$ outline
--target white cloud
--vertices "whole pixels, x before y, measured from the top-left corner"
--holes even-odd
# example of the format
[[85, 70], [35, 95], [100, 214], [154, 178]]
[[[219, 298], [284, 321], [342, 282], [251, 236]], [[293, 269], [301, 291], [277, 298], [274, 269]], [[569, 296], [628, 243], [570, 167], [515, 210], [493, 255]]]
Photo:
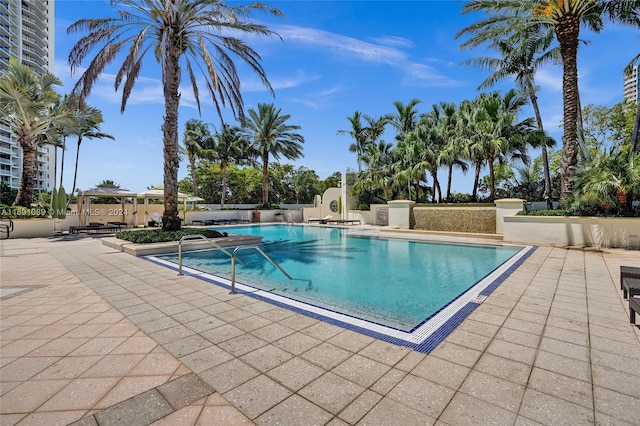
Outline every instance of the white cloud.
[[541, 69], [536, 73], [535, 80], [537, 85], [544, 89], [556, 92], [562, 92], [562, 69], [559, 67], [546, 67]]
[[[319, 79], [320, 75], [307, 75], [303, 70], [298, 70], [291, 75], [284, 77], [270, 77], [269, 82], [274, 90], [279, 90], [293, 88], [304, 85]], [[267, 89], [261, 81], [252, 76], [242, 79], [241, 88], [242, 92], [250, 92], [267, 91]]]
[[409, 40], [401, 37], [387, 36], [380, 38], [371, 38], [378, 43], [370, 43], [350, 37], [322, 30], [288, 25], [277, 27], [276, 31], [281, 35], [285, 42], [297, 43], [326, 51], [333, 55], [352, 60], [357, 60], [371, 63], [387, 65], [401, 70], [406, 73], [410, 80], [424, 86], [449, 86], [460, 84], [445, 74], [440, 72], [434, 67], [418, 62], [411, 61], [408, 54], [400, 48], [412, 47], [413, 43]]
[[396, 36], [384, 36], [382, 37], [372, 38], [373, 41], [379, 44], [389, 46], [402, 47], [409, 48], [414, 46], [413, 41], [402, 37]]

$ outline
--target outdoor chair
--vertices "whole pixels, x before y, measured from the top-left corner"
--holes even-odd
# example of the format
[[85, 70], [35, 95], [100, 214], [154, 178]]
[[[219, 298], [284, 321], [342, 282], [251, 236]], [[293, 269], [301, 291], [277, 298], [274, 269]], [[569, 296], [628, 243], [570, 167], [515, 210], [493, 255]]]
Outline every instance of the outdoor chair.
[[640, 279], [640, 267], [624, 266], [620, 266], [620, 286], [621, 290], [624, 290], [624, 287], [623, 282], [625, 278], [629, 278]]
[[630, 295], [629, 298], [630, 323], [635, 324], [636, 322], [635, 317], [636, 313], [640, 313], [640, 297], [635, 297]]
[[327, 222], [328, 221], [332, 219], [332, 215], [329, 214], [323, 218], [310, 218], [308, 219], [308, 223], [318, 222], [318, 223], [322, 224], [326, 224]]

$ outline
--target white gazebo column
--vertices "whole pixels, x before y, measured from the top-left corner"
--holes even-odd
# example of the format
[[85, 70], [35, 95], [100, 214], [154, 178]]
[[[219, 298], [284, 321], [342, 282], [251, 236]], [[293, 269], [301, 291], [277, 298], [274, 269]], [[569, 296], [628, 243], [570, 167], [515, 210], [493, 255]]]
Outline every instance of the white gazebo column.
[[413, 207], [416, 202], [409, 200], [394, 200], [388, 202], [389, 213], [388, 218], [388, 226], [392, 228], [405, 229], [411, 229], [411, 216]]

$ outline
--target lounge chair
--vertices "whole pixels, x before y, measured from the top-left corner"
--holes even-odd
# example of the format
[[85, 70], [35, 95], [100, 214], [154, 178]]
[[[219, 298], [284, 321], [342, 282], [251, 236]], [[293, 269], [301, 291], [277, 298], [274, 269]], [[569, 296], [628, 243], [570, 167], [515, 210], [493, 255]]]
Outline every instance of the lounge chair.
[[332, 215], [329, 214], [323, 218], [310, 218], [308, 219], [308, 223], [310, 223], [317, 222], [321, 224], [325, 224], [332, 219]]
[[327, 221], [327, 223], [331, 224], [342, 225], [352, 225], [356, 224], [360, 226], [361, 222], [359, 219], [348, 219], [340, 220], [342, 219], [336, 220], [332, 219]]
[[636, 322], [635, 317], [636, 313], [640, 313], [640, 297], [636, 297], [629, 295], [629, 300], [630, 322], [630, 323], [635, 324]]
[[638, 267], [626, 266], [620, 266], [620, 286], [621, 290], [624, 290], [624, 279], [627, 278], [640, 279], [640, 268]]
[[160, 214], [155, 212], [153, 213], [151, 213], [151, 219], [148, 223], [148, 226], [151, 227], [157, 227], [162, 224], [162, 219]]
[[623, 298], [626, 299], [635, 295], [640, 295], [640, 279], [635, 278], [625, 277], [622, 282]]

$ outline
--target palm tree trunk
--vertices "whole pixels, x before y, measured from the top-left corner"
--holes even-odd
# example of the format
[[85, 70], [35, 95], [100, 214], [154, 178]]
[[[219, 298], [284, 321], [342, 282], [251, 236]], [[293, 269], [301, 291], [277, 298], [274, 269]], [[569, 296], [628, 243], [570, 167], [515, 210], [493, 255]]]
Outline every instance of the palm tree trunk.
[[25, 138], [19, 141], [23, 153], [21, 182], [19, 188], [16, 198], [13, 203], [14, 206], [30, 207], [33, 197], [34, 178], [37, 156], [37, 139], [35, 136], [31, 137], [25, 135]]
[[475, 161], [475, 166], [474, 183], [472, 193], [472, 200], [473, 202], [477, 202], [477, 193], [479, 182], [480, 173], [481, 169], [482, 161], [483, 160], [477, 159]]
[[586, 147], [584, 139], [584, 131], [582, 115], [582, 109], [581, 105], [579, 92], [577, 92], [577, 143], [580, 149], [581, 156], [583, 160], [590, 160], [591, 158], [590, 154]]
[[195, 168], [195, 158], [191, 158], [193, 159], [190, 159], [191, 173], [192, 182], [193, 190], [193, 194], [194, 196], [198, 196], [197, 178], [197, 174]]
[[493, 202], [495, 199], [495, 179], [494, 162], [494, 158], [495, 157], [491, 156], [487, 159], [489, 171], [490, 194], [489, 201]]
[[[72, 195], [75, 191], [76, 184], [77, 180], [77, 175], [79, 159], [79, 153], [81, 145], [82, 140], [82, 136], [78, 136], [77, 148], [75, 162], [74, 174], [73, 183], [71, 189], [71, 193]], [[68, 207], [71, 199], [71, 197], [68, 197], [66, 207]], [[62, 188], [62, 183], [61, 181], [60, 188]]]
[[636, 104], [636, 114], [632, 136], [632, 140], [631, 151], [632, 154], [638, 152], [638, 142], [640, 130], [640, 104]]
[[[77, 181], [77, 175], [79, 159], [79, 153], [81, 145], [82, 140], [82, 136], [78, 136], [77, 148], [75, 162], [74, 175], [73, 184], [71, 188], [71, 193], [75, 192], [75, 189]], [[62, 184], [61, 182], [61, 186], [62, 188]]]
[[227, 186], [227, 171], [228, 165], [227, 161], [222, 161], [221, 163], [223, 177], [222, 175], [221, 201], [221, 209], [224, 209], [226, 192]]
[[[553, 201], [551, 195], [552, 191], [547, 148], [546, 143], [546, 133], [545, 138], [541, 146], [541, 151], [543, 164], [544, 184], [544, 197], [546, 201], [548, 210], [553, 210]], [[529, 91], [530, 97], [536, 118], [538, 129], [542, 132], [544, 132], [543, 124], [534, 88], [530, 86]]]
[[178, 109], [180, 96], [179, 91], [180, 73], [178, 49], [169, 40], [165, 47], [162, 70], [165, 105], [165, 119], [163, 127], [164, 181], [164, 207], [162, 228], [166, 231], [180, 230], [181, 225], [178, 208], [178, 187], [177, 183], [178, 165]]
[[60, 180], [59, 187], [62, 187], [63, 183], [63, 179], [64, 165], [65, 160], [66, 142], [66, 136], [63, 136], [62, 151], [61, 159], [60, 176]]
[[448, 172], [447, 187], [447, 193], [446, 198], [447, 202], [451, 202], [451, 190], [452, 178], [453, 164], [452, 164], [450, 165], [449, 166]]
[[576, 163], [577, 153], [578, 80], [577, 67], [577, 52], [580, 23], [578, 18], [573, 16], [566, 16], [556, 27], [556, 35], [560, 45], [563, 67], [563, 102], [564, 106], [563, 121], [564, 126], [562, 160], [562, 172], [560, 202], [564, 205], [573, 191], [572, 170]]
[[263, 198], [262, 203], [265, 208], [268, 204], [268, 153], [264, 153], [262, 157], [262, 161], [263, 165], [262, 170], [263, 175], [262, 178], [262, 192]]

